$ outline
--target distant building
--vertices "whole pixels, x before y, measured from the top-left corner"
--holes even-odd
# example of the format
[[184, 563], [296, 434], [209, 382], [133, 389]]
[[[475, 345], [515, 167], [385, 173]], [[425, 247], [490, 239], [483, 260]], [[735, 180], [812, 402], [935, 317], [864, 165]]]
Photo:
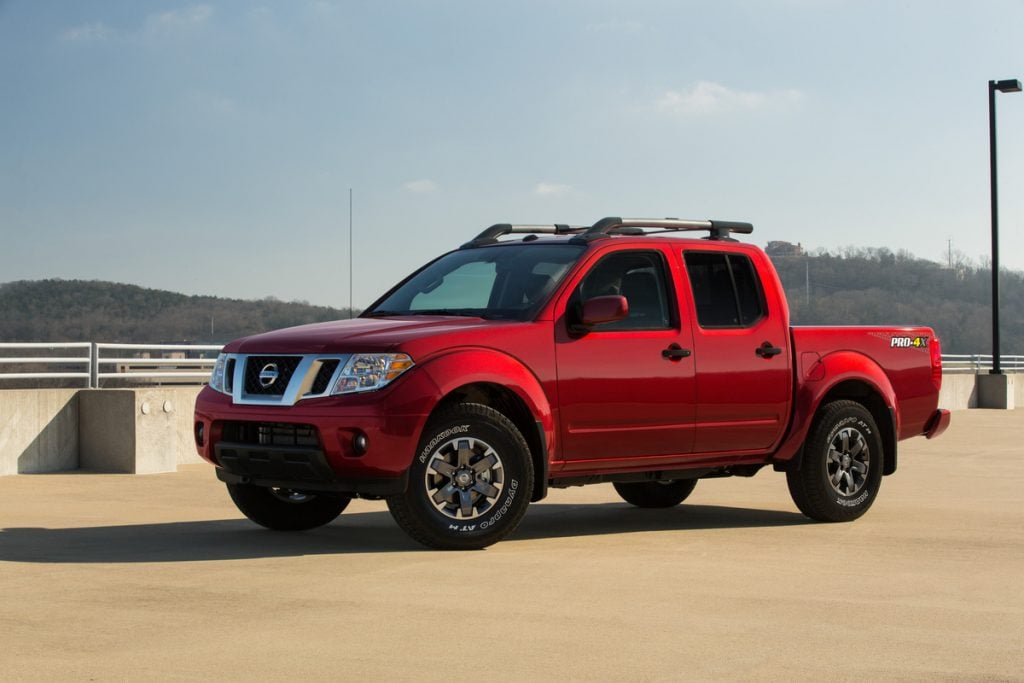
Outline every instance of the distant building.
[[791, 257], [802, 256], [804, 252], [800, 243], [794, 244], [784, 241], [769, 241], [765, 249], [766, 254], [771, 257]]

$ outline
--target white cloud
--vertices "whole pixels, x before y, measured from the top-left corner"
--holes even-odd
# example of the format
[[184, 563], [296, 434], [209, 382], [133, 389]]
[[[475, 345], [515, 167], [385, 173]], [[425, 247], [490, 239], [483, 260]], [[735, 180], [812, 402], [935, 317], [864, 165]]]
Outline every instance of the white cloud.
[[193, 29], [205, 25], [213, 14], [213, 8], [208, 5], [194, 5], [183, 8], [148, 15], [145, 21], [145, 27], [148, 32], [160, 34], [169, 34]]
[[112, 29], [101, 22], [96, 21], [84, 24], [66, 29], [61, 35], [62, 40], [68, 42], [92, 42], [103, 41], [110, 37], [113, 33]]
[[798, 90], [792, 89], [760, 92], [736, 90], [714, 82], [700, 81], [690, 89], [679, 91], [667, 91], [656, 102], [657, 107], [662, 111], [681, 116], [697, 116], [718, 114], [727, 112], [790, 108], [803, 100], [803, 94]]
[[416, 194], [426, 194], [434, 192], [438, 189], [438, 185], [434, 181], [427, 179], [419, 179], [404, 183], [402, 186], [406, 190]]
[[567, 195], [573, 191], [573, 187], [567, 184], [545, 183], [542, 182], [537, 184], [534, 190], [535, 195], [549, 197], [558, 197]]

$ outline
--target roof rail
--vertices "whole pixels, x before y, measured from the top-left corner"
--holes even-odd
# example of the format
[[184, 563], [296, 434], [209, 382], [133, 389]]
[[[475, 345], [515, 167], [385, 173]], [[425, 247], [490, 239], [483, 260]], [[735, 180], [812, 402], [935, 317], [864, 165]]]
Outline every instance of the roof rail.
[[575, 234], [591, 229], [585, 226], [572, 226], [565, 224], [539, 225], [516, 225], [504, 223], [502, 224], [495, 224], [485, 229], [469, 242], [463, 244], [461, 248], [469, 248], [498, 243], [499, 237], [509, 234], [551, 234], [556, 235]]
[[657, 230], [653, 234], [664, 232], [689, 231], [709, 231], [709, 235], [706, 239], [726, 241], [737, 241], [729, 237], [730, 233], [749, 234], [753, 232], [753, 224], [742, 222], [711, 220], [683, 220], [674, 218], [656, 219], [623, 218], [619, 217], [607, 217], [600, 220], [572, 240], [586, 242], [615, 235], [639, 235], [650, 234], [645, 229]]

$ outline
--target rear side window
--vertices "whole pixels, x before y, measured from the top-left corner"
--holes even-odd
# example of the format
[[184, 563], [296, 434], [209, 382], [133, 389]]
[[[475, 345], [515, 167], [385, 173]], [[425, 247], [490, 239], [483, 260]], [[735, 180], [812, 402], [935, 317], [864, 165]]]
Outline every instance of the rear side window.
[[762, 289], [755, 270], [749, 258], [743, 255], [702, 252], [687, 252], [684, 256], [688, 275], [693, 291], [699, 325], [704, 328], [749, 327], [762, 318], [766, 312]]

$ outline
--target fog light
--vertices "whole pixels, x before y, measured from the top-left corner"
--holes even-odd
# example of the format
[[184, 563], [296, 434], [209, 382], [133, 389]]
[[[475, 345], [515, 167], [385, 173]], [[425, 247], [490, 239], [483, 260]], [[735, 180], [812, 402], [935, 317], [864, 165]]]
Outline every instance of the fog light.
[[352, 444], [353, 452], [358, 456], [362, 456], [367, 452], [369, 444], [368, 443], [368, 438], [365, 434], [360, 432], [355, 435], [352, 440]]
[[196, 422], [194, 430], [195, 441], [198, 447], [202, 447], [204, 444], [204, 432], [205, 428], [203, 422]]

